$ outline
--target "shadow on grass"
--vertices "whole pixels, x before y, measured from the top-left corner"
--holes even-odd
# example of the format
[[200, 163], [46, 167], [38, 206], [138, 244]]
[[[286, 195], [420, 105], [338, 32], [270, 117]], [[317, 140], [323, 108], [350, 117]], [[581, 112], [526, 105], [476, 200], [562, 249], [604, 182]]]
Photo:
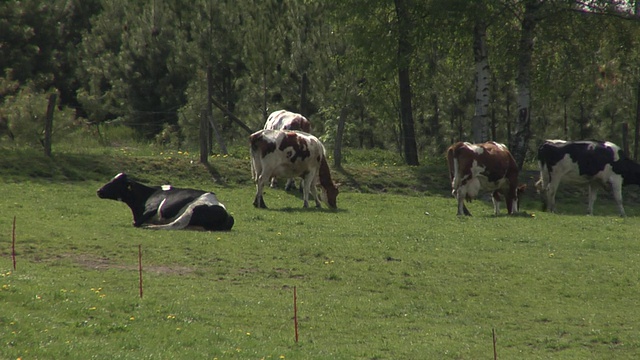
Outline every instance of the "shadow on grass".
[[294, 213], [301, 212], [311, 212], [334, 213], [342, 213], [348, 211], [340, 208], [334, 209], [326, 207], [323, 203], [323, 207], [319, 208], [314, 206], [310, 206], [309, 208], [299, 207], [286, 207], [278, 209], [277, 210], [284, 212], [290, 212]]
[[216, 168], [208, 162], [204, 164], [203, 164], [206, 169], [211, 176], [214, 182], [220, 185], [225, 186], [227, 185], [226, 181], [224, 178]]
[[360, 192], [364, 192], [362, 187], [352, 174], [346, 170], [342, 167], [340, 167], [335, 169], [335, 171], [339, 173], [346, 181], [344, 181], [349, 187]]
[[84, 181], [93, 180], [97, 181], [109, 179], [119, 172], [115, 170], [120, 166], [118, 161], [111, 160], [107, 157], [102, 155], [80, 154], [53, 154], [50, 158], [34, 150], [18, 150], [10, 151], [2, 150], [0, 154], [0, 170], [3, 175], [3, 180], [23, 181], [28, 180], [69, 181]]

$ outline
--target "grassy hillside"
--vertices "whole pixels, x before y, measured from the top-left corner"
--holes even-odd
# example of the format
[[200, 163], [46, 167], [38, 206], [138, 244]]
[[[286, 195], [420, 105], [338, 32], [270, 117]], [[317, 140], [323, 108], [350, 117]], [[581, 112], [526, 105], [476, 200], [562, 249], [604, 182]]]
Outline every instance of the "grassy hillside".
[[[42, 181], [83, 181], [87, 180], [106, 181], [119, 172], [127, 172], [145, 182], [197, 183], [211, 181], [221, 185], [252, 185], [248, 150], [243, 148], [234, 148], [227, 156], [215, 155], [210, 158], [208, 167], [200, 164], [198, 154], [173, 150], [155, 150], [127, 147], [129, 148], [105, 148], [80, 154], [68, 151], [55, 153], [51, 158], [45, 157], [41, 151], [29, 150], [0, 150], [0, 168], [4, 181], [21, 181], [26, 179]], [[427, 192], [448, 192], [449, 182], [444, 162], [439, 159], [429, 159], [426, 164], [420, 167], [409, 167], [400, 165], [401, 161], [396, 154], [384, 151], [349, 150], [345, 155], [346, 160], [342, 170], [333, 172], [334, 180], [350, 191], [365, 192], [386, 192], [412, 194]]]
[[[536, 199], [526, 200], [524, 216], [493, 216], [490, 202], [482, 200], [469, 204], [473, 217], [456, 217], [443, 161], [412, 168], [395, 164], [392, 153], [350, 152], [344, 172], [334, 172], [343, 185], [336, 210], [303, 208], [298, 194], [268, 189], [264, 197], [269, 209], [254, 209], [247, 154], [241, 149], [227, 157], [212, 157], [210, 169], [196, 163], [197, 155], [140, 148], [112, 149], [97, 148], [83, 153], [56, 153], [52, 160], [31, 151], [1, 151], [0, 160], [0, 297], [4, 309], [0, 317], [0, 359], [48, 359], [75, 358], [116, 359], [474, 359], [493, 357], [492, 329], [496, 329], [498, 358], [515, 359], [574, 359], [597, 358], [636, 359], [640, 352], [636, 328], [640, 316], [629, 309], [637, 308], [640, 245], [637, 240], [640, 214], [634, 201], [627, 202], [628, 218], [617, 218], [614, 204], [604, 197], [596, 203], [596, 216], [583, 216], [586, 198], [567, 195], [558, 206], [562, 214], [538, 213]], [[191, 186], [215, 191], [237, 220], [231, 232], [157, 231], [132, 228], [130, 211], [120, 202], [97, 199], [95, 190], [119, 171], [126, 171], [146, 182]], [[293, 321], [293, 287], [297, 287], [300, 341], [295, 344]], [[16, 271], [11, 261], [11, 234], [14, 215], [16, 219]], [[138, 245], [142, 248], [144, 297], [139, 296]]]

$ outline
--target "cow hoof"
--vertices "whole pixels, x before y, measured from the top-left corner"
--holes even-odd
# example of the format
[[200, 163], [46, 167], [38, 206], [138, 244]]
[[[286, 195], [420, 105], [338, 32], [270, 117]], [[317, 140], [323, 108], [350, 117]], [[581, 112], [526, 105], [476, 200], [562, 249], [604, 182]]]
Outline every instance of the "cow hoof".
[[261, 208], [266, 209], [267, 207], [263, 200], [259, 201], [257, 201], [257, 200], [253, 202], [254, 207], [259, 208]]

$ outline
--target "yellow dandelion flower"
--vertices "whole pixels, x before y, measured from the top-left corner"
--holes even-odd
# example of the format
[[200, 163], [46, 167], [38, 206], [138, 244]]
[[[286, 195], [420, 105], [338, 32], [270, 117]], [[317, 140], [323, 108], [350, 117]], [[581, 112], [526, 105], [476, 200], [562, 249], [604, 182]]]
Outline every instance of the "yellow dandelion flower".
[[97, 309], [94, 305], [93, 307], [91, 307], [87, 310], [93, 311]]
[[134, 315], [133, 317], [132, 315], [129, 320], [132, 321], [136, 320], [135, 319]]

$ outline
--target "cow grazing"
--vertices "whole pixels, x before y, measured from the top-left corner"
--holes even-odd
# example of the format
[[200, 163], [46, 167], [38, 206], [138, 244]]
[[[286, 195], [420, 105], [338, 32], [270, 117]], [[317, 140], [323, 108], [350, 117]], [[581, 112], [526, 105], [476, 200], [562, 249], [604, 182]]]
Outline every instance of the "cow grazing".
[[271, 113], [268, 118], [265, 124], [264, 129], [273, 130], [295, 130], [304, 132], [309, 133], [311, 132], [311, 124], [305, 117], [300, 114], [292, 112], [285, 110], [279, 110]]
[[600, 186], [611, 189], [619, 211], [620, 216], [625, 216], [622, 198], [622, 186], [633, 184], [640, 185], [640, 165], [629, 159], [619, 147], [611, 142], [593, 141], [579, 141], [547, 140], [539, 148], [537, 153], [540, 170], [540, 180], [537, 185], [542, 195], [545, 209], [551, 212], [556, 210], [555, 198], [559, 184], [563, 182], [579, 185], [588, 185], [588, 214], [593, 215], [593, 206], [597, 196], [597, 191]]
[[263, 198], [263, 190], [266, 183], [272, 176], [288, 177], [303, 177], [303, 196], [305, 208], [309, 206], [309, 193], [313, 194], [317, 207], [321, 206], [316, 189], [316, 181], [319, 181], [322, 188], [323, 198], [331, 208], [336, 208], [338, 191], [337, 185], [332, 180], [323, 144], [315, 137], [307, 133], [295, 131], [267, 130], [261, 130], [250, 135], [250, 144], [252, 176], [258, 187], [253, 205], [260, 208], [266, 208]]
[[492, 192], [492, 199], [494, 206], [495, 215], [499, 215], [500, 193], [505, 195], [508, 213], [512, 214], [518, 211], [518, 195], [524, 190], [524, 186], [518, 186], [518, 176], [519, 170], [515, 161], [505, 145], [491, 141], [475, 145], [467, 142], [459, 142], [448, 148], [447, 158], [452, 186], [452, 193], [458, 202], [458, 215], [471, 215], [464, 203], [465, 199], [469, 201], [478, 195], [481, 190]]
[[[263, 129], [274, 130], [295, 130], [310, 133], [311, 131], [311, 124], [305, 117], [300, 114], [284, 110], [279, 110], [271, 113], [268, 118]], [[289, 178], [285, 186], [285, 190], [295, 189], [295, 181], [293, 178]], [[277, 185], [276, 177], [272, 177], [271, 180], [270, 187], [274, 189]], [[300, 187], [302, 188], [303, 184], [301, 183]]]
[[201, 228], [208, 230], [230, 230], [234, 224], [234, 218], [227, 211], [224, 205], [220, 203], [214, 193], [199, 190], [175, 188], [169, 185], [164, 185], [160, 187], [150, 187], [132, 180], [125, 173], [120, 173], [97, 191], [98, 198], [118, 200], [127, 204], [132, 211], [134, 220], [133, 225], [137, 227], [143, 227], [153, 229], [183, 229], [188, 227]]

